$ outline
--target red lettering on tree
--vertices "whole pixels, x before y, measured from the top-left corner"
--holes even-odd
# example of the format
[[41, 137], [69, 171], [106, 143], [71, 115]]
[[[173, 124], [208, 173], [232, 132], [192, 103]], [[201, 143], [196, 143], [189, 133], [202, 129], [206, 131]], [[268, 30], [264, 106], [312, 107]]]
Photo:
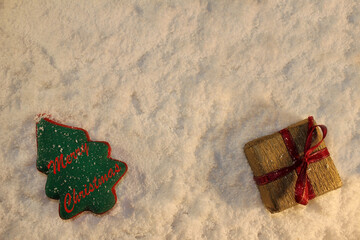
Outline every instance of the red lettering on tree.
[[94, 191], [94, 187], [90, 182], [89, 184], [89, 191], [90, 193]]
[[98, 186], [96, 185], [97, 179], [95, 176], [93, 182], [95, 184], [95, 188], [98, 189]]
[[115, 165], [115, 172], [120, 172], [121, 169], [120, 168], [118, 164], [116, 162]]
[[108, 173], [108, 177], [111, 178], [116, 174], [114, 173], [112, 168], [110, 168]]
[[64, 206], [65, 210], [67, 213], [71, 213], [73, 210], [75, 205], [74, 203], [71, 209], [69, 209], [67, 207], [67, 197], [69, 197], [68, 204], [69, 206], [71, 203], [71, 194], [69, 193], [68, 192], [65, 196], [64, 202]]
[[[64, 205], [65, 211], [70, 214], [73, 210], [76, 204], [80, 202], [82, 198], [84, 198], [89, 195], [95, 190], [93, 184], [89, 183], [88, 189], [86, 183], [84, 186], [84, 191], [80, 191], [77, 195], [75, 189], [73, 189], [73, 198], [70, 193], [66, 193], [64, 200]], [[112, 168], [109, 169], [108, 174], [105, 174], [98, 179], [94, 177], [93, 183], [95, 184], [95, 188], [97, 189], [110, 178], [111, 178], [116, 175], [117, 171], [119, 173], [121, 168], [117, 165], [119, 164], [115, 164], [115, 173]], [[55, 161], [58, 165], [57, 165], [59, 170], [60, 162], [64, 161], [63, 160], [63, 157], [61, 153], [60, 160], [59, 159]], [[54, 161], [50, 161], [48, 168], [50, 168], [51, 164], [53, 164], [54, 165], [54, 169], [56, 169], [55, 167]], [[72, 203], [72, 207], [70, 210], [67, 206], [71, 206]], [[97, 179], [98, 180], [99, 186], [97, 184], [96, 186]], [[68, 156], [65, 161], [68, 162]]]

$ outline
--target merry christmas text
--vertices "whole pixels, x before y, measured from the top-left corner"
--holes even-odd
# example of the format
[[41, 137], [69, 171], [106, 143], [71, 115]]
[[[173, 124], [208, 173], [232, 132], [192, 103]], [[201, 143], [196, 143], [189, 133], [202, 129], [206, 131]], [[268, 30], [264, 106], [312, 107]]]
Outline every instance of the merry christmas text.
[[49, 170], [52, 165], [53, 167], [53, 171], [55, 175], [58, 172], [60, 172], [60, 169], [65, 169], [68, 164], [71, 164], [73, 159], [77, 159], [77, 157], [83, 155], [81, 154], [86, 153], [87, 156], [89, 156], [89, 152], [88, 154], [89, 149], [87, 144], [86, 143], [83, 145], [80, 146], [82, 147], [75, 149], [75, 151], [67, 155], [65, 163], [64, 162], [64, 158], [63, 154], [60, 154], [60, 156], [55, 158], [55, 161], [51, 160], [48, 165], [48, 168]]
[[67, 193], [65, 196], [64, 201], [64, 205], [65, 211], [70, 214], [73, 210], [76, 204], [80, 202], [82, 198], [84, 198], [89, 195], [96, 189], [98, 189], [103, 184], [116, 175], [116, 173], [120, 172], [121, 169], [118, 164], [115, 163], [115, 171], [111, 168], [110, 167], [109, 171], [99, 178], [94, 177], [94, 178], [93, 182], [88, 184], [90, 186], [84, 185], [84, 190], [79, 192], [77, 195], [75, 188], [74, 190], [73, 188], [73, 194]]

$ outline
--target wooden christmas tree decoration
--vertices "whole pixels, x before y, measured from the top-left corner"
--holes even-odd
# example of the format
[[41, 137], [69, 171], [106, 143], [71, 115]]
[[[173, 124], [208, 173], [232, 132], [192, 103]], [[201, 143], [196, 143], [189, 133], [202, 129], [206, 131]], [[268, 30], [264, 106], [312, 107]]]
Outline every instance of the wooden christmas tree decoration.
[[47, 180], [45, 188], [46, 195], [51, 198], [60, 200], [59, 209], [59, 214], [61, 218], [66, 219], [72, 218], [84, 211], [90, 211], [98, 214], [103, 213], [109, 210], [115, 205], [117, 197], [116, 198], [115, 186], [127, 171], [127, 165], [123, 162], [110, 158], [111, 150], [110, 145], [106, 142], [97, 142], [91, 141], [87, 132], [82, 129], [64, 125], [55, 122], [47, 118], [42, 118], [36, 125], [38, 150], [37, 169], [47, 175]]

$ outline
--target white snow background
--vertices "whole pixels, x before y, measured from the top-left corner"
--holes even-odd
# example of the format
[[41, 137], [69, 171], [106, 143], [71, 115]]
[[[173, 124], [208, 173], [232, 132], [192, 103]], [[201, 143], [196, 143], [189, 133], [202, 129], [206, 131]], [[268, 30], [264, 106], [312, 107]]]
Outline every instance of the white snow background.
[[[360, 239], [360, 234], [360, 16], [360, 2], [351, 0], [291, 1], [103, 1], [30, 1], [0, 0], [0, 131], [0, 239]], [[51, 114], [54, 120], [88, 130], [92, 140], [108, 141], [112, 148], [112, 157], [127, 162], [129, 171], [116, 187], [118, 202], [107, 214], [99, 215], [86, 212], [71, 220], [59, 219], [58, 202], [45, 196], [46, 175], [36, 170], [37, 155], [35, 129], [36, 115], [40, 113]], [[306, 206], [297, 206], [272, 216], [263, 206], [242, 146], [252, 139], [273, 133], [312, 114], [318, 123], [327, 125], [329, 131], [325, 141], [343, 181], [342, 188], [316, 198]]]

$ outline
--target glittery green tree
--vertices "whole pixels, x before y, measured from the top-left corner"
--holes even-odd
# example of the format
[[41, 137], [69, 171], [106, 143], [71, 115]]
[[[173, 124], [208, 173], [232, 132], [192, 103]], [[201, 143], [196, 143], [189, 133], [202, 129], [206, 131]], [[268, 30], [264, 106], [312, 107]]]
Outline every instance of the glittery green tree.
[[107, 142], [97, 142], [91, 141], [86, 130], [63, 125], [55, 122], [47, 118], [42, 118], [37, 124], [36, 129], [38, 152], [37, 165], [37, 169], [48, 175], [45, 189], [46, 195], [51, 198], [60, 200], [59, 207], [60, 218], [69, 219], [86, 210], [99, 214], [110, 210], [116, 202], [116, 193], [114, 188], [117, 182], [120, 180], [127, 170], [127, 165], [123, 162], [110, 158], [111, 148]]

